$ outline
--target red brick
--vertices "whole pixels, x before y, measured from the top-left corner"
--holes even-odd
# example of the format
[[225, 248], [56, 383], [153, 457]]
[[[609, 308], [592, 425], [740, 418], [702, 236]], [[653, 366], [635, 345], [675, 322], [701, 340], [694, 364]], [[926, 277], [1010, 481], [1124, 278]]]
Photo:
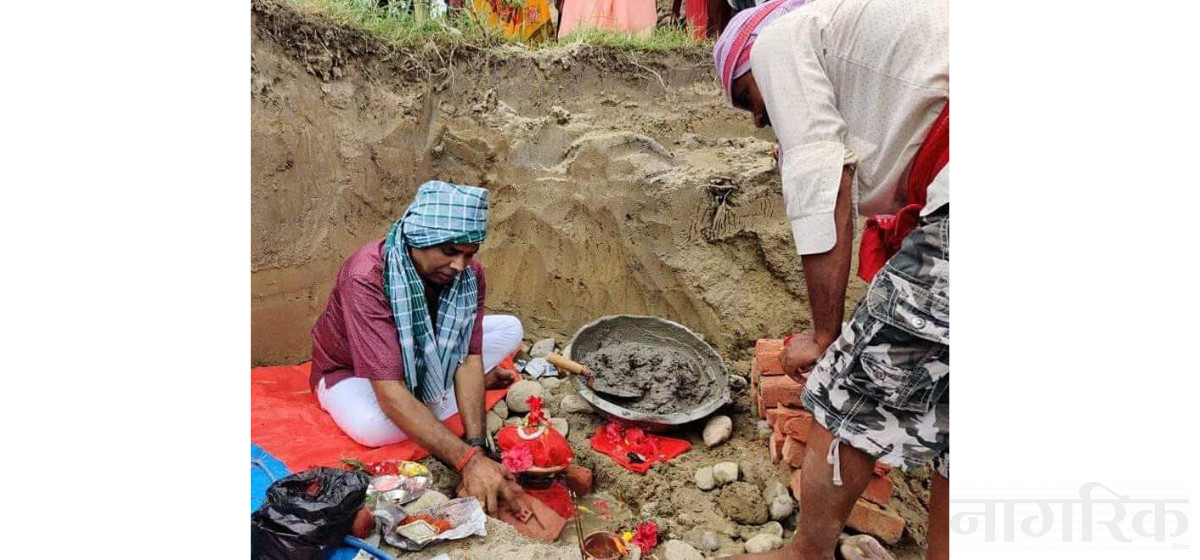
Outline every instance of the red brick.
[[801, 414], [788, 419], [783, 425], [783, 432], [790, 437], [798, 440], [802, 442], [807, 442], [808, 437], [813, 421], [812, 415], [806, 411], [801, 411]]
[[802, 466], [806, 449], [806, 445], [800, 441], [789, 437], [785, 439], [781, 451], [782, 460], [794, 468], [798, 468]]
[[890, 502], [893, 488], [893, 484], [891, 478], [887, 476], [876, 476], [871, 477], [870, 481], [863, 492], [862, 497], [876, 504], [883, 506], [887, 506]]
[[761, 387], [760, 378], [756, 371], [755, 363], [755, 359], [752, 359], [750, 382], [750, 386], [752, 398], [755, 408], [755, 413], [762, 418], [766, 418], [768, 408], [760, 403], [760, 395]]
[[781, 460], [782, 454], [782, 448], [786, 440], [786, 436], [777, 430], [772, 433], [769, 444], [770, 455], [772, 463], [777, 463]]
[[808, 412], [800, 408], [786, 406], [778, 405], [767, 409], [766, 416], [768, 422], [773, 428], [779, 420], [786, 420], [808, 414]]
[[783, 375], [784, 372], [780, 363], [779, 356], [784, 347], [783, 340], [771, 339], [759, 339], [756, 344], [755, 355], [759, 372], [762, 376], [774, 376]]
[[550, 508], [522, 491], [517, 494], [512, 502], [505, 503], [498, 507], [494, 515], [498, 519], [512, 525], [519, 533], [528, 537], [553, 542], [558, 538], [567, 521]]
[[801, 397], [803, 386], [787, 376], [762, 377], [759, 384], [758, 405], [760, 410], [768, 409], [777, 405], [783, 405], [798, 408], [802, 408]]
[[586, 495], [591, 493], [593, 486], [593, 474], [592, 470], [578, 465], [572, 464], [563, 472], [564, 481], [568, 488], [580, 496]]
[[795, 500], [800, 502], [801, 492], [801, 485], [802, 479], [801, 472], [802, 472], [800, 468], [796, 468], [792, 473], [789, 482], [789, 487]]
[[750, 362], [750, 396], [754, 398], [755, 414], [766, 419], [767, 415], [767, 407], [762, 407], [758, 402], [758, 394], [761, 378], [758, 374], [757, 357], [751, 357]]
[[883, 508], [864, 499], [860, 498], [856, 502], [845, 525], [858, 531], [872, 535], [889, 544], [897, 544], [904, 530], [905, 521], [898, 513], [888, 508]]

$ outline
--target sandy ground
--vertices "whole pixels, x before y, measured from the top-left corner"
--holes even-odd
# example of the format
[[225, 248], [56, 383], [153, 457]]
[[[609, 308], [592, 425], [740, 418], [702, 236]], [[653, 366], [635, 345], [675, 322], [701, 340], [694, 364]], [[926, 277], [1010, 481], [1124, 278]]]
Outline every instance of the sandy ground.
[[[731, 372], [745, 376], [754, 339], [778, 336], [809, 326], [803, 280], [786, 221], [770, 131], [755, 130], [745, 115], [727, 107], [710, 68], [710, 51], [635, 56], [583, 47], [531, 54], [502, 49], [490, 52], [393, 52], [350, 31], [311, 20], [270, 1], [252, 1], [251, 101], [252, 133], [252, 360], [255, 365], [301, 362], [309, 358], [309, 328], [322, 309], [339, 263], [363, 243], [381, 237], [410, 201], [419, 183], [434, 178], [486, 186], [494, 197], [488, 239], [479, 255], [487, 270], [489, 311], [520, 316], [528, 339], [567, 339], [579, 326], [599, 316], [621, 313], [660, 316], [689, 326], [721, 353]], [[691, 439], [696, 449], [642, 477], [628, 472], [592, 452], [585, 442], [601, 421], [590, 414], [566, 414], [579, 463], [594, 469], [608, 517], [588, 516], [587, 522], [598, 528], [631, 527], [636, 520], [657, 519], [663, 536], [696, 544], [705, 529], [721, 534], [721, 554], [735, 553], [755, 527], [731, 521], [731, 513], [755, 506], [745, 487], [702, 493], [692, 481], [696, 469], [726, 460], [741, 463], [744, 483], [759, 489], [770, 480], [787, 481], [788, 469], [768, 462], [765, 441], [744, 390], [724, 412], [735, 420], [732, 440], [713, 449], [704, 449], [697, 425], [671, 435]], [[574, 558], [571, 534], [554, 545], [532, 542], [493, 520], [486, 540], [444, 545], [414, 559], [449, 551], [452, 558]], [[897, 552], [901, 557], [920, 557], [928, 472], [907, 478], [895, 471], [897, 491], [892, 501], [911, 521]], [[453, 489], [457, 477], [435, 464], [441, 485]], [[552, 416], [569, 387], [564, 384], [549, 400]], [[859, 299], [864, 286], [855, 279], [846, 306]]]

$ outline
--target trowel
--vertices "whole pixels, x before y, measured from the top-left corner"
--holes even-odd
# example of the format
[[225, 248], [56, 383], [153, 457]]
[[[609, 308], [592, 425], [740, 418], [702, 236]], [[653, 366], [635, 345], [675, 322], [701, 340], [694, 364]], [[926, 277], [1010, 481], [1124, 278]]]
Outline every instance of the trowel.
[[587, 386], [597, 393], [623, 399], [640, 398], [643, 392], [640, 388], [626, 385], [618, 385], [606, 379], [597, 380], [593, 371], [586, 366], [555, 353], [550, 353], [545, 359], [559, 369], [574, 374], [583, 376], [586, 380]]

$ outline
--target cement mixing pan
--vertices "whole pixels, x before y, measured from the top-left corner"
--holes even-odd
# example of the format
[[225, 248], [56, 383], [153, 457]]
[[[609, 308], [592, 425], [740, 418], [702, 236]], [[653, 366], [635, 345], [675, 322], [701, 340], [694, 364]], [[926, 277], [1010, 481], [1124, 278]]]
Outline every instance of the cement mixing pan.
[[685, 409], [662, 413], [641, 409], [642, 400], [627, 402], [602, 396], [591, 390], [580, 376], [572, 376], [572, 381], [579, 395], [609, 418], [637, 425], [645, 429], [660, 431], [704, 418], [729, 402], [728, 373], [719, 354], [686, 327], [674, 322], [655, 317], [626, 315], [612, 315], [597, 319], [581, 327], [568, 343], [564, 353], [568, 358], [589, 365], [599, 377], [611, 369], [597, 365], [596, 361], [616, 348], [629, 344], [649, 345], [656, 351], [685, 361], [686, 375], [698, 376], [699, 382], [688, 385], [701, 388], [690, 398], [695, 403], [686, 405]]

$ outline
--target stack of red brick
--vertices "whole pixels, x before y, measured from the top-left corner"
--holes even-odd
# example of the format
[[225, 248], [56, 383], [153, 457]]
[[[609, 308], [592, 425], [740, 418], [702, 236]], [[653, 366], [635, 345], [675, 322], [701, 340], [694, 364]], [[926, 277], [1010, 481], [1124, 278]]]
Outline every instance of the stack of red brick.
[[[773, 462], [784, 462], [793, 468], [790, 484], [793, 495], [799, 502], [800, 496], [801, 471], [810, 429], [814, 421], [810, 413], [802, 409], [801, 396], [803, 385], [784, 374], [779, 361], [779, 354], [783, 347], [783, 340], [757, 340], [755, 356], [751, 363], [751, 388], [758, 414], [767, 420], [773, 430], [769, 444], [770, 456]], [[873, 535], [891, 544], [898, 542], [904, 528], [904, 519], [889, 506], [893, 483], [888, 474], [892, 468], [882, 463], [877, 463], [871, 480], [854, 507], [846, 525], [853, 529]]]

